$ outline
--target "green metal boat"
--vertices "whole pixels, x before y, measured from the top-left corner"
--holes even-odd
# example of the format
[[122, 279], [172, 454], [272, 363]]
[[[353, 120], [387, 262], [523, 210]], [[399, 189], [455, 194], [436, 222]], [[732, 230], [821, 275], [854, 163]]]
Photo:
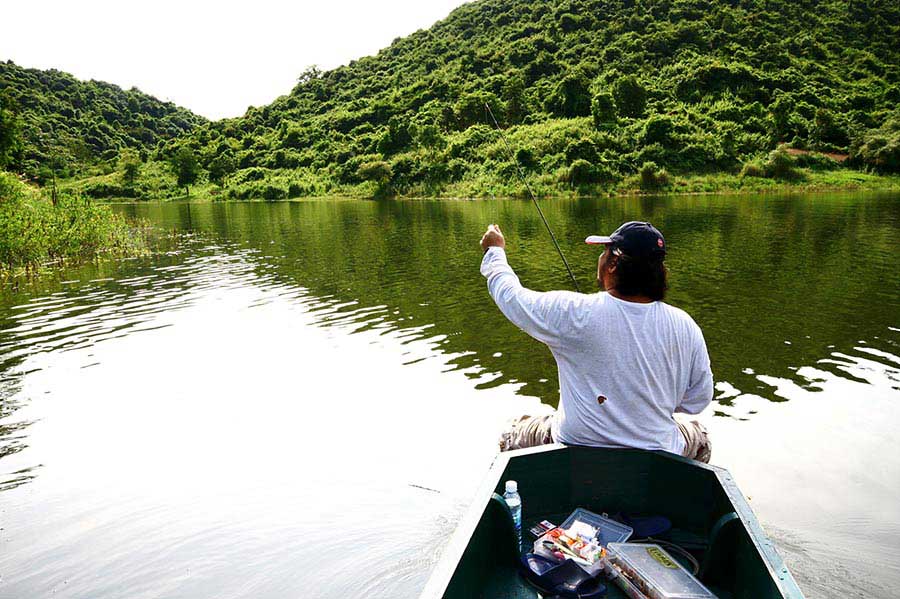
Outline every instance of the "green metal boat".
[[[518, 574], [518, 547], [509, 511], [499, 494], [506, 480], [517, 480], [523, 503], [523, 543], [530, 544], [528, 529], [543, 518], [559, 524], [576, 508], [582, 507], [598, 513], [666, 516], [673, 526], [664, 538], [693, 554], [700, 568], [697, 577], [720, 599], [760, 599], [779, 598], [802, 599], [803, 595], [727, 470], [664, 452], [552, 445], [500, 454], [496, 460], [472, 504], [442, 554], [420, 598], [424, 599], [531, 598], [542, 596]], [[626, 596], [616, 586], [608, 584], [608, 598], [613, 599]]]

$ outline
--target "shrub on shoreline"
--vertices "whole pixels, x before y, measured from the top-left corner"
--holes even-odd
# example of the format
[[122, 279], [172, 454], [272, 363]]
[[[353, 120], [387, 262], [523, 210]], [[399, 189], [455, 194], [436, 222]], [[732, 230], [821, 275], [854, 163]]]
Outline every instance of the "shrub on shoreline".
[[146, 251], [146, 240], [130, 226], [121, 215], [116, 214], [108, 207], [78, 196], [62, 194], [54, 201], [21, 182], [12, 174], [0, 173], [0, 272], [5, 274], [18, 268], [32, 269], [54, 262], [79, 261], [92, 259], [100, 255], [131, 255]]
[[752, 160], [744, 164], [740, 174], [743, 177], [751, 177], [777, 179], [792, 181], [801, 179], [805, 176], [797, 167], [799, 162], [788, 153], [785, 147], [780, 146], [769, 153], [765, 161], [758, 160]]

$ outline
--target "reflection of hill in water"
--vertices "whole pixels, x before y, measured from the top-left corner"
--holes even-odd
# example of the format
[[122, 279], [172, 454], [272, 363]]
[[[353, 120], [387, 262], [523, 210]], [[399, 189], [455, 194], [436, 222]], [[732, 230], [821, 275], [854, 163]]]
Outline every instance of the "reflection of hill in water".
[[[900, 207], [895, 196], [722, 197], [606, 199], [544, 202], [544, 209], [584, 289], [592, 288], [597, 251], [579, 242], [590, 233], [610, 231], [627, 219], [647, 219], [661, 228], [669, 241], [670, 301], [692, 314], [705, 331], [717, 380], [773, 400], [782, 400], [756, 374], [793, 378], [795, 368], [813, 364], [837, 351], [889, 364], [897, 349], [900, 314], [900, 275], [894, 268], [900, 241]], [[308, 288], [314, 296], [354, 302], [347, 317], [395, 328], [434, 326], [412, 332], [412, 338], [441, 336], [440, 347], [464, 355], [454, 360], [461, 369], [476, 366], [501, 374], [496, 381], [524, 381], [521, 393], [539, 395], [552, 404], [559, 393], [551, 354], [510, 325], [492, 305], [477, 270], [481, 255], [476, 243], [486, 223], [500, 222], [509, 239], [510, 260], [525, 285], [538, 289], [568, 288], [566, 275], [531, 204], [523, 201], [472, 202], [460, 201], [363, 202], [350, 200], [267, 204], [135, 205], [123, 209], [169, 227], [189, 228], [255, 249], [254, 255], [285, 282]], [[826, 362], [818, 367], [844, 377], [851, 376], [840, 365]], [[861, 345], [887, 352], [887, 358], [853, 349]], [[359, 314], [359, 307], [384, 307]]]

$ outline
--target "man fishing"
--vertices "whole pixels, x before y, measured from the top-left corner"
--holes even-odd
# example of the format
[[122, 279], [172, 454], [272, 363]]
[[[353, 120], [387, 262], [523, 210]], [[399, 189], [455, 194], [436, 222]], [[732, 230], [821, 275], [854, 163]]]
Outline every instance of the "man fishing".
[[557, 363], [561, 396], [558, 411], [549, 415], [520, 417], [501, 436], [499, 448], [503, 451], [556, 442], [573, 445], [660, 449], [708, 463], [711, 449], [706, 429], [696, 421], [684, 422], [674, 419], [675, 412], [698, 414], [712, 401], [713, 383], [707, 348], [700, 328], [687, 313], [663, 302], [667, 287], [666, 244], [662, 234], [648, 222], [627, 222], [609, 236], [589, 236], [585, 242], [605, 246], [598, 262], [597, 281], [604, 293], [586, 294], [564, 291], [538, 292], [524, 288], [507, 262], [504, 237], [498, 225], [490, 225], [480, 243], [485, 252], [480, 271], [486, 278], [490, 294], [506, 318], [530, 335], [548, 346]]

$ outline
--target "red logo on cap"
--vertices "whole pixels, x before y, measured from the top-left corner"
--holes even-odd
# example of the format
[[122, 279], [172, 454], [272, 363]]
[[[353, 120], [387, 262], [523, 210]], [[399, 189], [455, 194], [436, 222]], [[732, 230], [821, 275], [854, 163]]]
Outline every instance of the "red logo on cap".
[[657, 245], [658, 243], [658, 247], [662, 248], [664, 244], [663, 240], [662, 238], [658, 238]]

